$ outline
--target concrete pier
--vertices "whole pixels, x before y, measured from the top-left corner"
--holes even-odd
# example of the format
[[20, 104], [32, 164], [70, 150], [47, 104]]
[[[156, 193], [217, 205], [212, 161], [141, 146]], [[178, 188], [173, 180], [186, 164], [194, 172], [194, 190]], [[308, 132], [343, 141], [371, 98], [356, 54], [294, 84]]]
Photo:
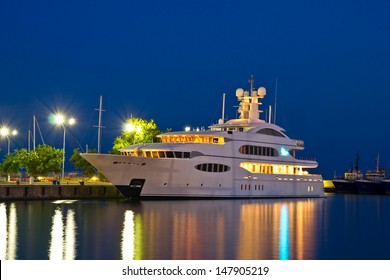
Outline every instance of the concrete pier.
[[60, 185], [38, 184], [19, 184], [21, 185], [13, 184], [0, 184], [0, 201], [5, 200], [47, 200], [70, 199], [125, 199], [114, 186], [110, 184], [98, 184], [76, 185], [77, 184], [69, 185]]

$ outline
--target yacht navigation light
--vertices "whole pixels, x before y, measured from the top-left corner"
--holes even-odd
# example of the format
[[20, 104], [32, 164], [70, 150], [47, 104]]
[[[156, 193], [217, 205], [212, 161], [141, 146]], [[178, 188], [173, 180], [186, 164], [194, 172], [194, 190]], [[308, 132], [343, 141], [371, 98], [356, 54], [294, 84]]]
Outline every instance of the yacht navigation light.
[[289, 154], [288, 150], [286, 148], [282, 147], [281, 148], [280, 152], [281, 156], [288, 156]]

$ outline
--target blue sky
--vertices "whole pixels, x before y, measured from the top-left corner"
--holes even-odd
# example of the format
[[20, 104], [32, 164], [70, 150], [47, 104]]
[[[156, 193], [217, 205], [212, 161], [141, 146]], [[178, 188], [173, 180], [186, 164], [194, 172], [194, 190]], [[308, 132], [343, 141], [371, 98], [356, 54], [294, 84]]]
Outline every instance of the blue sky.
[[[356, 152], [360, 153], [362, 169], [375, 169], [375, 156], [380, 153], [383, 166], [390, 166], [390, 152], [388, 148], [390, 112], [388, 108], [390, 91], [389, 75], [390, 71], [390, 2], [370, 0], [320, 1], [214, 1], [210, 0], [164, 1], [48, 1], [4, 0], [0, 5], [0, 123], [19, 130], [19, 135], [12, 139], [11, 148], [27, 147], [27, 134], [35, 112], [46, 143], [62, 148], [62, 131], [47, 122], [50, 112], [62, 111], [77, 118], [78, 122], [67, 135], [67, 150], [80, 146], [96, 147], [98, 114], [99, 96], [103, 95], [103, 151], [109, 150], [115, 137], [120, 134], [122, 121], [131, 115], [155, 120], [161, 130], [168, 128], [179, 131], [186, 125], [205, 127], [217, 121], [221, 114], [221, 101], [223, 92], [227, 94], [225, 115], [235, 119], [235, 90], [239, 87], [248, 88], [248, 78], [252, 73], [255, 77], [255, 86], [265, 86], [268, 94], [264, 102], [266, 107], [274, 104], [275, 82], [278, 78], [277, 124], [286, 129], [286, 133], [292, 138], [305, 140], [306, 149], [300, 155], [315, 157], [319, 163], [317, 171], [327, 178], [332, 178], [335, 171], [338, 176], [352, 164]], [[2, 154], [6, 149], [6, 140], [0, 139]]]

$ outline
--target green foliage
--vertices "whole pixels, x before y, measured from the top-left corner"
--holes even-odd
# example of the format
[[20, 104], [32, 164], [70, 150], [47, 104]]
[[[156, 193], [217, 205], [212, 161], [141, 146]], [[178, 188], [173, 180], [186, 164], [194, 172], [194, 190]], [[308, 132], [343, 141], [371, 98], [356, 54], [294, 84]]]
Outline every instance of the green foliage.
[[22, 164], [22, 165], [26, 167], [27, 171], [30, 175], [35, 177], [39, 175], [47, 175], [52, 172], [55, 173], [60, 173], [61, 169], [62, 159], [63, 153], [61, 149], [56, 149], [50, 146], [43, 144], [45, 145], [40, 145], [34, 150], [29, 152], [24, 149], [18, 150], [18, 155]]
[[0, 165], [0, 171], [6, 173], [18, 173], [19, 171], [22, 167], [19, 156], [18, 158], [16, 154], [17, 153], [15, 153], [7, 155], [3, 162]]
[[15, 150], [13, 154], [7, 156], [4, 160], [0, 167], [2, 172], [9, 173], [16, 173], [25, 168], [28, 174], [34, 177], [41, 175], [45, 176], [51, 173], [58, 173], [61, 171], [62, 157], [62, 150], [53, 148], [53, 147], [46, 145], [39, 145], [36, 150], [28, 151], [24, 148], [19, 150]]
[[[94, 175], [95, 175], [96, 172], [94, 167], [86, 160], [82, 157], [81, 157], [79, 149], [74, 149], [74, 152], [71, 158], [70, 157], [70, 162], [77, 168], [81, 169], [84, 175], [90, 177]], [[97, 150], [95, 149], [91, 150], [88, 150], [88, 153], [97, 153]]]
[[114, 144], [112, 149], [112, 153], [119, 153], [119, 149], [130, 146], [131, 145], [143, 143], [150, 143], [157, 142], [157, 136], [161, 133], [158, 128], [156, 124], [153, 119], [149, 121], [139, 118], [131, 118], [126, 121], [126, 127], [123, 131], [121, 135], [115, 139]]

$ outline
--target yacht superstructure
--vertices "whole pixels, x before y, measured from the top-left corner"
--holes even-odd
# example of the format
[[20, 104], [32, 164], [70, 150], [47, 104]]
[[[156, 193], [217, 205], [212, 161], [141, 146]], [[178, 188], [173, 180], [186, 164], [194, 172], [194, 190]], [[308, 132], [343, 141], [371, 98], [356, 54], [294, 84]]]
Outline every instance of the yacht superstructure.
[[266, 122], [260, 118], [261, 111], [259, 107], [266, 94], [265, 88], [261, 87], [256, 90], [253, 86], [253, 77], [250, 82], [250, 91], [239, 89], [235, 92], [239, 102], [239, 118], [224, 122], [222, 118], [217, 124], [210, 126], [208, 130], [202, 131], [188, 131], [170, 132], [159, 135], [161, 143], [136, 144], [120, 150], [121, 155], [107, 154], [96, 154], [90, 153], [81, 155], [107, 177], [127, 199], [152, 197], [171, 198], [185, 197], [189, 198], [274, 197], [324, 197], [322, 175], [311, 174], [305, 169], [316, 168], [318, 164], [315, 160], [298, 159], [295, 154], [304, 149], [304, 141], [290, 139], [282, 128], [274, 124]]

